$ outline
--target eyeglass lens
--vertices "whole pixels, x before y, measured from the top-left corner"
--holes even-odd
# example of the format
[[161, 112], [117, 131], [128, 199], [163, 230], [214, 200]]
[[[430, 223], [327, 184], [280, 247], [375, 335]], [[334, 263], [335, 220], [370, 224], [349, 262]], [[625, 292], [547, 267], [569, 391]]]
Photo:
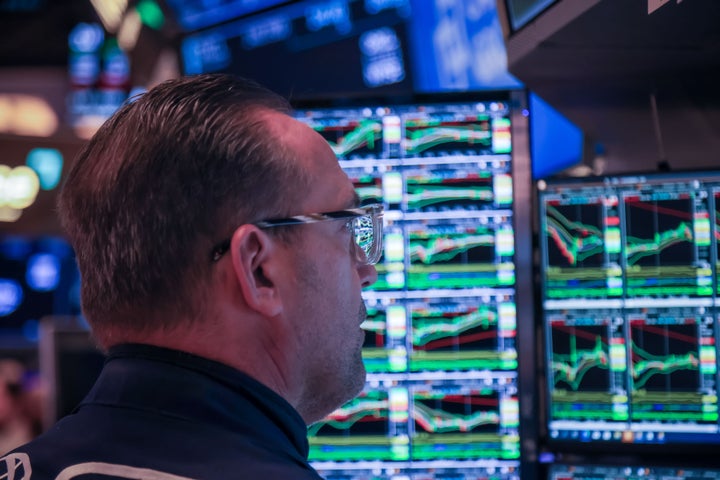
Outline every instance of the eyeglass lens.
[[368, 261], [373, 246], [374, 238], [374, 232], [373, 221], [370, 216], [363, 216], [354, 219], [354, 229], [355, 241], [364, 253], [365, 261]]
[[364, 263], [371, 264], [377, 263], [381, 254], [381, 250], [376, 243], [381, 240], [378, 229], [381, 225], [380, 220], [371, 215], [364, 215], [353, 220], [354, 236], [355, 242], [361, 249], [357, 252], [359, 256], [358, 259]]

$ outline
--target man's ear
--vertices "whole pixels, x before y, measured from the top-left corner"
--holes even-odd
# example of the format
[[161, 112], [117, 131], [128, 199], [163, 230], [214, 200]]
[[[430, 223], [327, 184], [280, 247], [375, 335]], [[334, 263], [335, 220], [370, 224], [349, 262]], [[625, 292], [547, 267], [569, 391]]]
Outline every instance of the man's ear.
[[253, 225], [246, 224], [239, 227], [233, 235], [230, 250], [233, 268], [242, 294], [247, 305], [251, 308], [267, 316], [274, 316], [282, 311], [282, 304], [278, 282], [278, 263], [275, 259], [279, 252], [276, 244], [265, 232]]

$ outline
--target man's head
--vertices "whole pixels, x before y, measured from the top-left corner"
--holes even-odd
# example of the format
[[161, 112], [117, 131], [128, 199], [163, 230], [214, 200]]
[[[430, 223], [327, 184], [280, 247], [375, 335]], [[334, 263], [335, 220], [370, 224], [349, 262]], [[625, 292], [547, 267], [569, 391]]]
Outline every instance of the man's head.
[[[224, 75], [206, 75], [170, 81], [155, 88], [119, 110], [97, 133], [75, 162], [60, 196], [60, 215], [76, 253], [81, 274], [83, 310], [100, 344], [107, 347], [120, 342], [143, 341], [191, 351], [239, 367], [285, 395], [309, 422], [318, 419], [362, 388], [364, 373], [360, 356], [364, 308], [359, 289], [375, 281], [375, 268], [358, 261], [347, 220], [271, 228], [253, 225], [261, 220], [339, 210], [357, 206], [357, 195], [326, 142], [312, 129], [288, 116], [287, 102], [252, 82]], [[228, 251], [219, 255], [215, 246], [229, 238]]]
[[[280, 213], [289, 208], [307, 186], [303, 171], [286, 157], [293, 155], [264, 133], [266, 127], [260, 115], [264, 110], [287, 111], [288, 107], [283, 99], [250, 82], [223, 76], [203, 76], [166, 82], [120, 109], [97, 133], [78, 157], [66, 180], [59, 202], [61, 219], [75, 249], [81, 273], [83, 310], [101, 343], [106, 343], [105, 334], [120, 326], [129, 329], [153, 329], [165, 322], [173, 325], [179, 316], [199, 316], [203, 309], [201, 292], [213, 267], [207, 260], [207, 250], [218, 234], [251, 219]], [[286, 189], [284, 202], [269, 185], [295, 185]]]

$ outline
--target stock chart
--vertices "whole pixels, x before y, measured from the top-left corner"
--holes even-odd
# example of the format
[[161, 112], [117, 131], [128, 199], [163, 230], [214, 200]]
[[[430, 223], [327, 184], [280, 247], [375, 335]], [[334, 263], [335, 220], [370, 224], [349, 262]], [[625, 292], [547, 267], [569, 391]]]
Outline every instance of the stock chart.
[[368, 314], [363, 326], [366, 333], [363, 354], [368, 380], [361, 395], [309, 429], [310, 460], [327, 479], [464, 479], [495, 478], [506, 480], [519, 478], [520, 458], [517, 333], [516, 313], [510, 111], [508, 103], [470, 101], [374, 104], [331, 108], [300, 108], [297, 116], [326, 138], [363, 202], [384, 204], [383, 256], [377, 265], [378, 281], [363, 292]]
[[718, 317], [718, 223], [720, 174], [716, 172], [678, 172], [553, 181], [539, 185], [541, 275], [543, 279], [542, 298], [547, 369], [548, 429], [552, 439], [569, 442], [617, 442], [647, 444], [720, 444], [720, 425], [718, 421], [717, 361]]

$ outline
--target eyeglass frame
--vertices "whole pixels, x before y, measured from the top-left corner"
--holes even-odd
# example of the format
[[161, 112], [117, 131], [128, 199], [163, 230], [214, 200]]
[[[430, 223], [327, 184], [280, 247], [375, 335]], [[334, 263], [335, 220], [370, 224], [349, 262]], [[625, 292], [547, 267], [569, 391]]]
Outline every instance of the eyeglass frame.
[[[370, 218], [373, 238], [369, 253], [358, 243], [355, 227], [353, 229], [353, 243], [356, 248], [355, 256], [362, 264], [373, 265], [379, 261], [382, 255], [382, 240], [383, 224], [382, 220], [384, 209], [382, 204], [376, 203], [360, 207], [327, 212], [303, 214], [284, 218], [275, 218], [249, 223], [261, 229], [267, 229], [280, 226], [292, 226], [340, 220], [353, 220], [365, 217]], [[229, 238], [214, 246], [210, 256], [213, 263], [219, 261], [230, 248], [231, 238]]]

